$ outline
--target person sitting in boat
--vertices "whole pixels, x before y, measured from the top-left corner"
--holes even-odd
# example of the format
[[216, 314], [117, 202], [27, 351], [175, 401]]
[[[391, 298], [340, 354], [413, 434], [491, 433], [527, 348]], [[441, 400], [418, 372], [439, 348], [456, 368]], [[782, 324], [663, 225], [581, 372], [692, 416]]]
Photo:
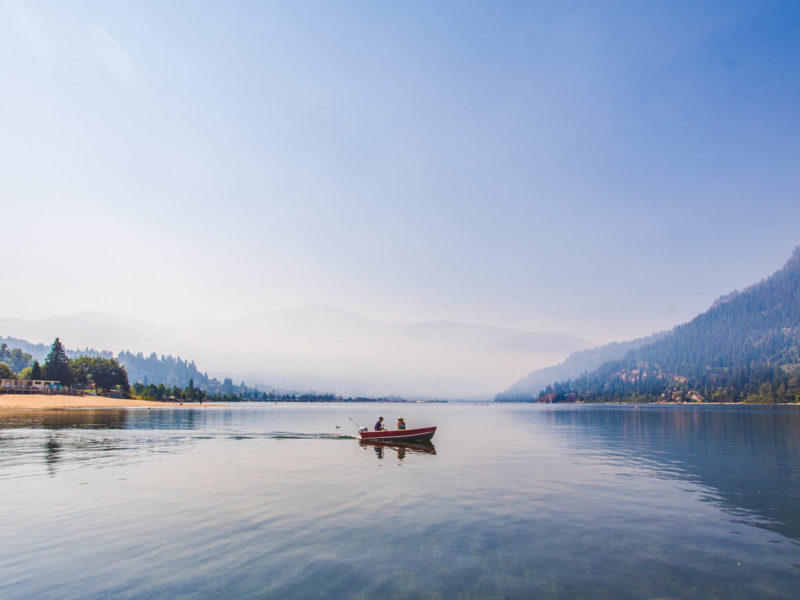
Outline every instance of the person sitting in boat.
[[397, 429], [400, 430], [404, 430], [406, 429], [406, 425], [404, 420], [401, 416], [401, 418], [398, 418], [397, 425]]
[[383, 421], [384, 419], [381, 415], [378, 420], [375, 424], [374, 429], [376, 431], [385, 431], [386, 429], [383, 425]]

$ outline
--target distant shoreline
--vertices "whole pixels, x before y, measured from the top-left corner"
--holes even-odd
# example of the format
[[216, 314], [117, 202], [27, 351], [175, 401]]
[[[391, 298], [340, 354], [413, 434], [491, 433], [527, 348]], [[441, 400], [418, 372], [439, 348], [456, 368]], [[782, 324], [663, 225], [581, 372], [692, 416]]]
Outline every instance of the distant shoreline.
[[800, 402], [765, 403], [753, 402], [681, 402], [677, 401], [669, 402], [632, 402], [610, 401], [586, 402], [572, 401], [574, 402], [555, 402], [551, 403], [522, 400], [504, 400], [493, 402], [497, 404], [531, 404], [547, 406], [564, 405], [585, 405], [589, 406], [602, 405], [635, 406], [743, 406], [800, 406]]
[[[137, 408], [141, 407], [156, 408], [198, 407], [219, 406], [223, 405], [212, 400], [208, 402], [199, 402], [187, 400], [174, 400], [166, 401], [135, 399], [116, 398], [88, 395], [42, 394], [0, 394], [0, 411], [7, 409], [19, 410], [24, 409], [40, 410], [45, 409], [116, 408]], [[328, 400], [288, 400], [278, 397], [274, 402], [299, 404], [356, 403], [439, 404], [448, 402], [444, 400], [426, 400], [374, 399], [361, 398], [348, 400], [344, 399]], [[271, 404], [274, 400], [256, 400], [255, 403]]]

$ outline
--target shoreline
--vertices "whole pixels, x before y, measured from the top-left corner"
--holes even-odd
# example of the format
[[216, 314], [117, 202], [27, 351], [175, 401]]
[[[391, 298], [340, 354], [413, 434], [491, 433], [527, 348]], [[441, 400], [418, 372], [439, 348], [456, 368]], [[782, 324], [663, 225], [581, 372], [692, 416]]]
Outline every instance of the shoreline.
[[[114, 408], [137, 408], [141, 407], [156, 408], [172, 408], [180, 406], [178, 403], [131, 399], [110, 398], [99, 396], [83, 396], [36, 394], [0, 394], [0, 411], [7, 409], [19, 410], [24, 409], [38, 410], [45, 409]], [[205, 406], [207, 405], [198, 403], [190, 406]]]
[[630, 406], [737, 406], [800, 406], [800, 402], [759, 403], [753, 402], [681, 402], [677, 401], [673, 402], [631, 402], [609, 401], [587, 402], [577, 401], [548, 403], [533, 401], [520, 400], [518, 401], [495, 401], [494, 404], [514, 404], [559, 405], [607, 405]]

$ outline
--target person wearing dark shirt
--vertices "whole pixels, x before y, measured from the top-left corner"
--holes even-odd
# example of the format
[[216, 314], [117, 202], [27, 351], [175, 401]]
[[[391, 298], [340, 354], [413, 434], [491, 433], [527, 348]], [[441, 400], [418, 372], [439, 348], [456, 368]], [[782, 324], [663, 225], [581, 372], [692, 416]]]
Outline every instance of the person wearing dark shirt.
[[381, 416], [375, 424], [374, 429], [376, 431], [384, 431], [386, 430], [384, 426], [383, 427], [383, 422], [384, 418]]

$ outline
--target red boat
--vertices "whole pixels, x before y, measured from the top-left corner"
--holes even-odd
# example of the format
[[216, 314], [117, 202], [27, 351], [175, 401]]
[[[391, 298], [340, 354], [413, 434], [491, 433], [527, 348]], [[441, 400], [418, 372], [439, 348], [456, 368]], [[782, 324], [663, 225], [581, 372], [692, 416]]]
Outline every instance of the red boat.
[[398, 442], [413, 441], [417, 442], [422, 441], [430, 441], [436, 431], [436, 427], [430, 427], [414, 429], [374, 431], [364, 430], [359, 431], [362, 440], [383, 441], [393, 441]]

